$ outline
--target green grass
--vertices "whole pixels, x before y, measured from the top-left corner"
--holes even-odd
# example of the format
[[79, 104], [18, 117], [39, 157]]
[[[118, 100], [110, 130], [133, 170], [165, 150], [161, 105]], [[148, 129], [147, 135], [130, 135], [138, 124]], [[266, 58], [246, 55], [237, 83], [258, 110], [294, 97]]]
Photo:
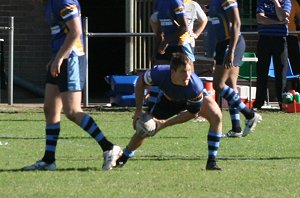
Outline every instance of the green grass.
[[[101, 171], [102, 159], [102, 153], [95, 141], [90, 138], [85, 132], [62, 116], [62, 124], [61, 136], [57, 149], [57, 162], [58, 170], [54, 172], [23, 172], [18, 169], [40, 159], [44, 151], [44, 117], [41, 109], [9, 109], [0, 109], [0, 141], [9, 143], [5, 146], [0, 146], [0, 197], [131, 197], [232, 197], [298, 197], [300, 192], [300, 143], [300, 133], [299, 126], [300, 114], [290, 114], [279, 112], [261, 112], [264, 121], [257, 126], [256, 130], [245, 138], [235, 139], [222, 139], [219, 151], [219, 165], [225, 169], [221, 172], [210, 172], [204, 170], [207, 157], [207, 148], [206, 139], [208, 126], [207, 122], [190, 122], [167, 128], [154, 137], [148, 139], [142, 147], [136, 152], [136, 157], [129, 161], [123, 168], [107, 172]], [[89, 111], [104, 132], [108, 139], [124, 147], [128, 142], [133, 132], [131, 125], [131, 117], [133, 112], [127, 111], [123, 112]], [[231, 127], [228, 112], [224, 110], [224, 133]]]

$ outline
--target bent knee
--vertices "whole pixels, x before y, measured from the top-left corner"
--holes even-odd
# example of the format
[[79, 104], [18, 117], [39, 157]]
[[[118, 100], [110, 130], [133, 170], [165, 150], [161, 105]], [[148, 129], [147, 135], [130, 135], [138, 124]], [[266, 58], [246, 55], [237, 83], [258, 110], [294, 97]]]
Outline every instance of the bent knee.
[[74, 111], [64, 111], [65, 116], [70, 120], [73, 121], [77, 120], [76, 119], [76, 112]]

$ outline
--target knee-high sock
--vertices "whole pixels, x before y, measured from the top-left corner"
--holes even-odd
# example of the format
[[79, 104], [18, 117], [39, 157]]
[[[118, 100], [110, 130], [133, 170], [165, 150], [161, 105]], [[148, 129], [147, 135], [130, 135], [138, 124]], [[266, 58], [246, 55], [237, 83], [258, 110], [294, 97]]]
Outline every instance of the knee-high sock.
[[232, 131], [237, 132], [241, 132], [240, 120], [240, 116], [239, 111], [235, 108], [231, 108], [229, 105], [229, 111], [231, 119], [232, 127]]
[[231, 108], [235, 108], [243, 114], [246, 118], [246, 119], [250, 119], [254, 117], [254, 112], [246, 107], [246, 105], [241, 101], [239, 96], [237, 92], [236, 92], [231, 88], [229, 86], [225, 85], [221, 91], [221, 96], [225, 99], [226, 99]]
[[220, 140], [222, 135], [222, 133], [218, 133], [213, 131], [209, 131], [208, 134], [207, 138], [208, 148], [208, 161], [216, 161], [216, 158], [218, 150], [220, 144]]
[[46, 130], [46, 144], [44, 158], [43, 156], [42, 160], [47, 163], [51, 163], [55, 161], [55, 159], [56, 147], [59, 136], [60, 130], [60, 122], [53, 124], [47, 124], [46, 127], [45, 132]]
[[106, 138], [103, 133], [98, 126], [91, 116], [90, 117], [87, 113], [83, 118], [80, 125], [88, 134], [96, 140], [102, 149], [104, 151], [111, 150], [113, 146], [113, 144], [109, 141]]

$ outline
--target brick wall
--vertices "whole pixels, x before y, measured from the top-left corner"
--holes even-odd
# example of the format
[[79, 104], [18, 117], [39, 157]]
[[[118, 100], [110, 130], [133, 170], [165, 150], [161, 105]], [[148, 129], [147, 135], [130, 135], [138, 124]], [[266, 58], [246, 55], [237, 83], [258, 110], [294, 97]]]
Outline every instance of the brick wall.
[[[9, 27], [9, 17], [14, 15], [14, 27], [15, 25], [14, 34], [15, 34], [14, 41], [14, 74], [24, 80], [29, 81], [39, 88], [44, 88], [45, 70], [45, 66], [49, 59], [50, 55], [49, 29], [44, 19], [43, 9], [40, 4], [36, 3], [32, 0], [12, 0], [8, 1], [1, 1], [0, 6], [0, 26]], [[14, 85], [14, 98], [16, 100], [28, 97], [33, 97], [35, 96]], [[0, 30], [0, 38], [5, 39], [4, 47], [5, 63], [5, 67], [7, 70], [8, 31]], [[2, 95], [5, 96], [5, 91], [2, 90]]]

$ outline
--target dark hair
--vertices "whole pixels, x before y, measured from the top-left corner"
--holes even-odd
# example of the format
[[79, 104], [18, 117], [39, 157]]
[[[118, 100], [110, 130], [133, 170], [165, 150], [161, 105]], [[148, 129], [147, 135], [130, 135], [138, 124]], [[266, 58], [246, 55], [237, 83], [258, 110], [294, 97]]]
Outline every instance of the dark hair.
[[185, 54], [177, 52], [175, 53], [173, 53], [172, 56], [170, 63], [170, 68], [171, 70], [175, 70], [175, 71], [180, 67], [185, 66], [187, 64], [191, 64], [192, 66], [192, 62]]

